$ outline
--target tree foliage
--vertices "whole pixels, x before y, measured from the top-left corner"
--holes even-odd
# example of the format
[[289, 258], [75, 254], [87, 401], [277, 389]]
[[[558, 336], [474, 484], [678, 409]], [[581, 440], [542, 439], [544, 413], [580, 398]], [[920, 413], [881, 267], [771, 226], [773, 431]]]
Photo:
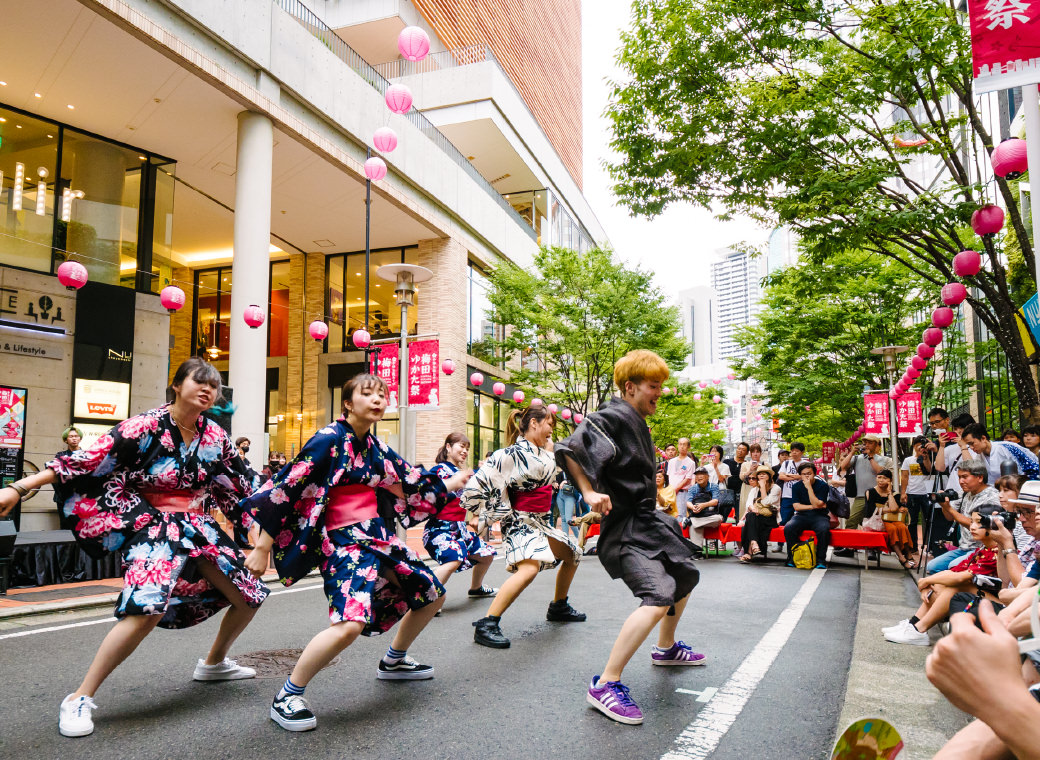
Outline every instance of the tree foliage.
[[554, 400], [584, 414], [597, 408], [611, 395], [613, 366], [629, 350], [639, 348], [657, 351], [673, 370], [681, 367], [690, 353], [690, 346], [682, 339], [678, 308], [667, 303], [663, 294], [653, 285], [651, 274], [640, 269], [630, 269], [616, 259], [611, 251], [597, 248], [581, 253], [561, 248], [543, 248], [536, 254], [533, 269], [523, 269], [505, 260], [489, 273], [491, 310], [488, 318], [505, 327], [504, 336], [494, 342], [500, 356], [521, 357], [519, 368], [511, 367], [513, 381], [537, 394], [551, 394]]
[[[1035, 270], [1034, 255], [1012, 187], [1003, 178], [990, 179], [984, 159], [995, 143], [973, 90], [967, 26], [951, 0], [633, 0], [633, 28], [625, 35], [618, 59], [629, 79], [614, 85], [609, 114], [619, 160], [610, 167], [619, 199], [635, 211], [652, 216], [677, 201], [746, 214], [768, 223], [789, 225], [798, 231], [807, 256], [816, 263], [852, 250], [889, 256], [916, 274], [934, 292], [953, 278], [952, 259], [962, 249], [983, 251], [985, 267], [967, 283], [976, 287], [968, 301], [1005, 351], [1024, 417], [1040, 421], [1040, 402], [1013, 314], [1023, 291], [1035, 291], [1035, 283], [1022, 284]], [[1017, 239], [1018, 282], [1010, 282], [1002, 257], [1002, 237], [979, 240], [967, 226], [972, 211], [983, 201], [999, 197], [1008, 211], [1007, 230]]]
[[668, 387], [674, 388], [679, 392], [661, 396], [658, 405], [657, 412], [648, 419], [652, 437], [656, 446], [662, 449], [669, 444], [675, 444], [681, 437], [689, 438], [691, 442], [691, 451], [700, 456], [706, 453], [712, 445], [724, 443], [725, 433], [721, 430], [716, 430], [711, 420], [723, 417], [725, 412], [725, 405], [706, 400], [695, 401], [693, 397], [697, 390], [692, 384], [679, 384], [668, 383]]

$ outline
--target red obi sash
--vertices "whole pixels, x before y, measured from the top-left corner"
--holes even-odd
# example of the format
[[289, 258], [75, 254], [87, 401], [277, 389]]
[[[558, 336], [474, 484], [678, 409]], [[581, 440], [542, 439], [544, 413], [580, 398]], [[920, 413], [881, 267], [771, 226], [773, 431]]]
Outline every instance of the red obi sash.
[[448, 521], [462, 521], [466, 519], [466, 511], [461, 505], [461, 500], [456, 498], [447, 504], [437, 515], [437, 519]]
[[170, 491], [150, 490], [141, 490], [141, 495], [152, 507], [162, 512], [184, 512], [201, 514], [205, 511], [201, 505], [192, 506], [191, 503], [194, 497], [193, 491], [183, 489]]
[[517, 511], [531, 513], [547, 513], [551, 512], [552, 496], [552, 485], [547, 485], [527, 491], [512, 491], [512, 507]]
[[372, 519], [378, 516], [376, 492], [372, 487], [362, 484], [350, 484], [343, 486], [337, 486], [330, 489], [325, 509], [325, 522], [327, 531]]

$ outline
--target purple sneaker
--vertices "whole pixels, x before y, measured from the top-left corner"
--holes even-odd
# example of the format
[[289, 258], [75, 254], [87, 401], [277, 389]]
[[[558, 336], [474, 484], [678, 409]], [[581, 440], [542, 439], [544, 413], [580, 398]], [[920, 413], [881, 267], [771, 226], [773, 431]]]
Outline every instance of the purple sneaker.
[[590, 686], [587, 695], [587, 702], [605, 715], [613, 720], [621, 723], [634, 725], [643, 723], [643, 713], [629, 695], [629, 689], [620, 682], [599, 682], [599, 676], [595, 676]]
[[668, 650], [662, 650], [655, 646], [651, 656], [653, 665], [664, 666], [699, 666], [704, 665], [706, 659], [705, 655], [695, 652], [682, 641], [676, 641]]

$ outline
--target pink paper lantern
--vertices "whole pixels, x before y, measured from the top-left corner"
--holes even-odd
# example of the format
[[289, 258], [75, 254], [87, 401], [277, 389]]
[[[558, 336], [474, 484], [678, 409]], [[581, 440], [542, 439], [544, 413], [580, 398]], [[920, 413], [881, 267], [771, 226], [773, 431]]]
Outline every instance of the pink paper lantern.
[[385, 94], [385, 102], [388, 108], [393, 112], [399, 114], [405, 114], [411, 108], [413, 101], [413, 96], [411, 90], [407, 86], [398, 83], [389, 86]]
[[383, 153], [393, 152], [396, 148], [398, 144], [398, 137], [396, 133], [392, 128], [384, 126], [376, 129], [373, 135], [373, 144], [376, 149]]
[[420, 61], [428, 55], [430, 48], [430, 38], [424, 30], [415, 26], [408, 26], [399, 33], [397, 44], [402, 56], [409, 61]]
[[470, 377], [470, 383], [475, 386], [481, 386], [484, 381], [484, 377], [482, 373], [478, 372], [473, 372]]
[[917, 378], [911, 377], [907, 377], [906, 382], [907, 390], [916, 383]]
[[758, 399], [753, 399], [749, 402], [752, 406], [756, 406], [760, 404], [760, 400]]
[[703, 381], [699, 381], [698, 386], [699, 388], [704, 389], [707, 387], [707, 382]]
[[547, 408], [550, 413], [550, 414], [554, 415], [556, 414], [558, 410], [558, 406], [554, 403], [550, 403]]
[[924, 359], [930, 359], [935, 355], [936, 351], [934, 347], [924, 343], [919, 343], [917, 347], [916, 355]]
[[967, 296], [967, 289], [962, 283], [956, 282], [952, 282], [943, 286], [941, 290], [941, 298], [944, 304], [951, 306], [956, 306], [963, 302]]
[[495, 382], [492, 388], [494, 395], [499, 396], [503, 395], [505, 391], [505, 384], [501, 382]]
[[711, 381], [714, 385], [718, 385], [722, 382], [721, 379], [722, 378], [715, 378]]
[[525, 399], [525, 395], [523, 391], [515, 390], [513, 395], [513, 399], [514, 403], [521, 404]]
[[531, 404], [532, 407], [538, 407], [542, 406], [544, 402], [543, 401], [542, 399], [535, 397], [537, 398], [532, 399]]
[[923, 358], [919, 356], [914, 356], [911, 360], [911, 366], [916, 369], [922, 371], [926, 369], [928, 365], [928, 360]]
[[740, 420], [742, 423], [746, 423], [747, 420], [746, 417], [741, 417]]
[[1010, 138], [1003, 141], [996, 146], [990, 156], [995, 175], [1010, 180], [1018, 179], [1026, 172], [1028, 167], [1027, 148], [1025, 140], [1018, 138]]
[[924, 343], [930, 346], [938, 346], [942, 340], [942, 330], [936, 327], [931, 327], [924, 330], [922, 338]]
[[57, 269], [56, 274], [59, 282], [69, 290], [77, 290], [87, 283], [88, 279], [88, 273], [85, 267], [80, 263], [73, 261], [64, 261]]
[[442, 372], [446, 375], [450, 375], [454, 373], [455, 369], [455, 362], [451, 359], [444, 359], [441, 366]]
[[250, 328], [255, 329], [261, 326], [264, 322], [266, 318], [266, 313], [260, 306], [253, 304], [245, 308], [243, 315], [243, 319]]
[[906, 371], [906, 375], [909, 379], [914, 380], [918, 379], [922, 374], [920, 370], [911, 367]]
[[953, 260], [953, 270], [955, 275], [959, 277], [970, 277], [976, 275], [980, 271], [982, 262], [980, 254], [973, 250], [965, 250], [957, 254]]
[[560, 413], [561, 418], [566, 421], [571, 419], [572, 415], [571, 409], [565, 408]]
[[727, 374], [727, 379], [730, 380], [734, 380], [736, 379], [736, 375], [734, 373], [731, 373]]
[[583, 420], [584, 419], [583, 415], [579, 413], [575, 413], [573, 417], [575, 424], [580, 424]]
[[694, 393], [692, 398], [696, 401], [700, 401], [702, 398], [702, 394], [698, 393]]
[[936, 308], [932, 313], [931, 317], [933, 326], [942, 329], [949, 327], [954, 322], [954, 311], [950, 308], [945, 306]]
[[310, 323], [308, 330], [310, 337], [316, 341], [322, 341], [328, 336], [329, 330], [328, 326], [324, 321], [316, 320]]
[[972, 214], [970, 223], [974, 231], [980, 236], [992, 235], [998, 232], [1003, 228], [1005, 219], [1005, 214], [1002, 208], [996, 205], [988, 204], [980, 207]]
[[387, 166], [384, 160], [377, 156], [372, 156], [365, 161], [364, 168], [366, 176], [369, 180], [376, 181], [382, 180], [387, 175]]
[[810, 411], [811, 410], [811, 406], [810, 405], [806, 405], [805, 408], [806, 411]]
[[720, 422], [721, 421], [717, 419], [713, 419], [712, 422], [713, 424], [718, 425]]
[[712, 401], [715, 403], [720, 403], [722, 400], [720, 396], [717, 395], [713, 396]]
[[177, 286], [169, 285], [162, 289], [160, 296], [161, 305], [171, 314], [179, 310], [184, 306], [186, 298], [183, 290]]
[[352, 335], [352, 341], [355, 347], [359, 349], [365, 349], [370, 345], [371, 341], [370, 333], [362, 328], [354, 331]]

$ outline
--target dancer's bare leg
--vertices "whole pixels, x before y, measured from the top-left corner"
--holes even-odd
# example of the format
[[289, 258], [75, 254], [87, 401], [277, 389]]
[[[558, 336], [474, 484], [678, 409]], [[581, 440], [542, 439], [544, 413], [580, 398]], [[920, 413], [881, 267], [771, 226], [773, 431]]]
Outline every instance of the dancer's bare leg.
[[361, 622], [352, 621], [336, 623], [314, 636], [305, 648], [290, 676], [292, 683], [301, 688], [307, 685], [311, 679], [337, 655], [349, 646], [360, 634], [364, 626]]
[[162, 614], [153, 615], [129, 615], [118, 622], [106, 636], [98, 650], [79, 688], [71, 696], [76, 699], [81, 696], [93, 697], [96, 691], [107, 677], [133, 652], [158, 623]]
[[213, 564], [205, 559], [196, 560], [199, 573], [232, 603], [225, 613], [210, 651], [205, 661], [205, 665], [215, 665], [223, 661], [233, 643], [251, 621], [259, 608], [249, 607], [239, 590], [230, 579], [226, 576]]
[[539, 572], [540, 564], [537, 560], [523, 560], [517, 563], [516, 570], [500, 587], [497, 595], [490, 605], [487, 615], [501, 617], [521, 593], [535, 578]]
[[671, 647], [675, 644], [675, 635], [678, 624], [689, 599], [689, 594], [674, 605], [675, 610], [674, 615], [665, 615], [660, 624], [658, 642], [657, 646], [663, 649], [667, 649]]
[[483, 581], [492, 564], [493, 557], [489, 556], [481, 556], [473, 558], [473, 564], [471, 582], [471, 590], [477, 590], [483, 588]]
[[641, 606], [626, 619], [611, 651], [606, 665], [599, 681], [619, 681], [624, 668], [655, 627], [666, 616], [669, 606]]
[[554, 554], [561, 562], [556, 578], [554, 601], [560, 601], [566, 599], [569, 592], [569, 588], [578, 568], [578, 563], [574, 558], [570, 546], [552, 538], [548, 538], [549, 545]]

